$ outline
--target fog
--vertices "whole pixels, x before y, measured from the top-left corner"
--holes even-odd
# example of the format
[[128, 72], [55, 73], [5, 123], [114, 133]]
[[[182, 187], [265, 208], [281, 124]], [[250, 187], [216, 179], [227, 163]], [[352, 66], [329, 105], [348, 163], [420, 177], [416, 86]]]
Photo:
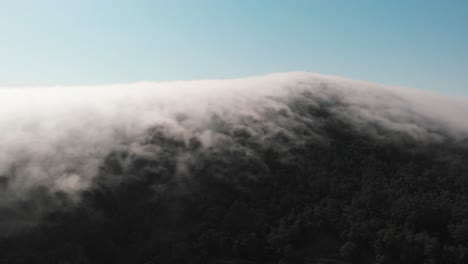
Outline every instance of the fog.
[[305, 72], [293, 72], [231, 80], [163, 82], [150, 82], [101, 86], [6, 88], [0, 88], [0, 128], [3, 132], [0, 142], [0, 175], [7, 178], [6, 201], [19, 198], [32, 187], [42, 186], [71, 193], [87, 188], [96, 175], [103, 160], [110, 152], [121, 149], [128, 149], [136, 153], [148, 151], [141, 149], [140, 144], [148, 134], [148, 130], [155, 126], [164, 127], [165, 131], [189, 144], [190, 138], [197, 138], [206, 149], [231, 135], [221, 131], [215, 121], [219, 119], [226, 123], [243, 128], [261, 141], [281, 130], [294, 140], [302, 140], [298, 128], [310, 131], [316, 141], [327, 141], [322, 129], [326, 120], [317, 120], [307, 112], [311, 109], [323, 109], [350, 125], [355, 130], [383, 140], [398, 140], [403, 139], [421, 142], [442, 142], [447, 141], [464, 144], [468, 134], [468, 100], [427, 92], [397, 87], [392, 87]]

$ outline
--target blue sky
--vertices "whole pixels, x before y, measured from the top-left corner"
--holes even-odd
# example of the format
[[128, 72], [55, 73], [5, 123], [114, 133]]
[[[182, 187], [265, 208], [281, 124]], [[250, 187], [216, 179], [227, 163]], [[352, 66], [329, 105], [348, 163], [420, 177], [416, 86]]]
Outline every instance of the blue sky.
[[468, 96], [468, 0], [383, 1], [283, 0], [150, 0], [73, 0], [0, 0], [0, 86], [107, 84], [148, 80], [163, 81], [167, 80], [218, 79], [255, 75], [273, 72], [304, 70], [353, 78], [443, 92], [447, 94]]

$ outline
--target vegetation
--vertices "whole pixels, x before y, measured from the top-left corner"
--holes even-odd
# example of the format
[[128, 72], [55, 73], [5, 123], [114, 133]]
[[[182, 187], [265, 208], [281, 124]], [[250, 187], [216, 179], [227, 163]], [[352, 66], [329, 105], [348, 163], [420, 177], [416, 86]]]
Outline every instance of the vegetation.
[[318, 119], [327, 120], [321, 129], [326, 138], [314, 141], [311, 133], [306, 140], [299, 140], [298, 136], [279, 131], [262, 140], [252, 134], [249, 128], [252, 124], [239, 128], [219, 120], [216, 126], [218, 132], [229, 137], [206, 149], [195, 136], [188, 143], [173, 137], [162, 127], [156, 127], [149, 132], [149, 137], [140, 144], [155, 156], [140, 155], [127, 151], [111, 153], [103, 163], [100, 174], [89, 189], [82, 192], [80, 202], [74, 202], [64, 193], [48, 193], [51, 199], [61, 199], [65, 205], [43, 216], [39, 224], [14, 236], [3, 238], [0, 245], [1, 259], [8, 263], [143, 263], [328, 263], [468, 263], [468, 162], [468, 149], [451, 144], [422, 143], [408, 140], [382, 141], [356, 132], [348, 124], [323, 113], [314, 113]]

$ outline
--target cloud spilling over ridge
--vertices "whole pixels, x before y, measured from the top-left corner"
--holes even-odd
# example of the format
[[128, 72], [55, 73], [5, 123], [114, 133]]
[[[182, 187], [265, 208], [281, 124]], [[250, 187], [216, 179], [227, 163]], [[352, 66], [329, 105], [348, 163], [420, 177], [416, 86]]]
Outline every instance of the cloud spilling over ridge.
[[357, 131], [382, 139], [398, 139], [403, 137], [422, 142], [465, 142], [468, 135], [468, 122], [465, 117], [468, 112], [468, 100], [449, 97], [432, 93], [380, 85], [304, 72], [295, 72], [231, 80], [158, 83], [142, 83], [102, 86], [76, 87], [8, 88], [0, 89], [0, 127], [3, 132], [0, 138], [0, 175], [8, 179], [8, 191], [16, 196], [35, 186], [42, 185], [61, 190], [72, 192], [86, 187], [97, 173], [102, 160], [112, 151], [127, 148], [137, 152], [142, 151], [139, 144], [146, 138], [148, 129], [161, 125], [169, 133], [186, 142], [195, 136], [206, 148], [229, 136], [213, 126], [216, 118], [234, 126], [242, 127], [261, 140], [279, 131], [283, 131], [294, 139], [300, 140], [300, 130], [314, 130], [315, 140], [327, 138], [321, 131], [323, 121], [317, 122], [309, 112], [319, 110], [324, 111], [347, 123]]

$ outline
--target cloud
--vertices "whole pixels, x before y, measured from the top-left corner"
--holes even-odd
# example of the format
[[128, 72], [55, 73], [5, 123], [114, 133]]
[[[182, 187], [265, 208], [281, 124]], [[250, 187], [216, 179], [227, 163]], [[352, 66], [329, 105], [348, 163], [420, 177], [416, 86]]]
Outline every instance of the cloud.
[[[38, 186], [69, 192], [75, 192], [86, 188], [98, 173], [100, 165], [109, 153], [125, 149], [137, 155], [153, 156], [156, 161], [162, 147], [155, 143], [150, 149], [142, 143], [155, 133], [148, 133], [155, 127], [164, 128], [164, 133], [190, 145], [190, 140], [196, 138], [204, 149], [215, 145], [234, 146], [230, 141], [244, 137], [254, 138], [260, 144], [275, 144], [279, 148], [307, 141], [324, 142], [328, 139], [323, 129], [331, 118], [340, 120], [357, 131], [384, 140], [399, 140], [403, 138], [417, 142], [467, 142], [468, 124], [465, 117], [468, 112], [468, 100], [415, 90], [387, 86], [304, 72], [293, 72], [230, 80], [124, 84], [104, 86], [68, 87], [0, 88], [0, 128], [3, 132], [0, 138], [0, 174], [8, 179], [6, 191], [11, 199], [21, 198], [29, 190]], [[233, 152], [240, 151], [248, 158], [256, 158], [252, 150], [232, 148]], [[192, 158], [182, 155], [178, 163]], [[179, 171], [188, 171], [180, 165]]]

